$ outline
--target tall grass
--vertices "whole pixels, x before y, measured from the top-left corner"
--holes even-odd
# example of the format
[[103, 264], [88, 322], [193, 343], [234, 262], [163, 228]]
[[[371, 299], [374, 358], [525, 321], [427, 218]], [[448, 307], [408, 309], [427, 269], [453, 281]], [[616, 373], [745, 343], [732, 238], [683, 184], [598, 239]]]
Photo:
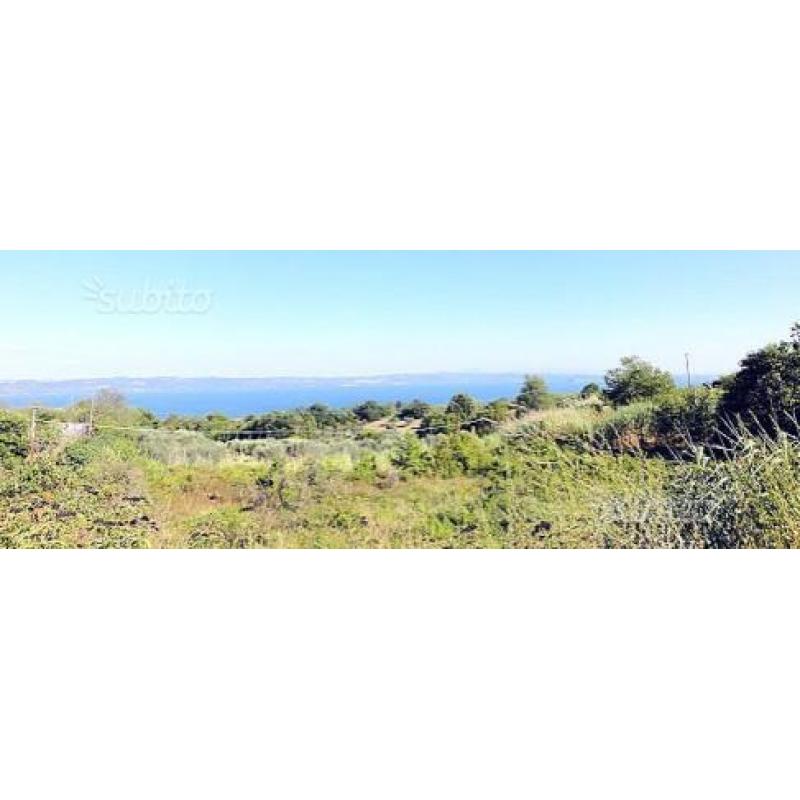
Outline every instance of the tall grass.
[[783, 548], [800, 546], [800, 437], [783, 432], [773, 436], [738, 428], [720, 432], [724, 443], [711, 449], [696, 448], [693, 458], [682, 457], [671, 469], [663, 491], [655, 494], [624, 493], [596, 506], [603, 546], [609, 547], [660, 548]]

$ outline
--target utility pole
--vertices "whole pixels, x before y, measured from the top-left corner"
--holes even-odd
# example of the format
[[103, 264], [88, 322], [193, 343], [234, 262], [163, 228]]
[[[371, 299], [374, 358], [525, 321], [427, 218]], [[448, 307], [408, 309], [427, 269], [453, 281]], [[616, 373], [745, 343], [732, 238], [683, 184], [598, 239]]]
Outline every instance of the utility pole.
[[690, 357], [690, 353], [686, 352], [685, 355], [686, 368], [687, 380], [687, 385], [690, 390], [692, 387], [692, 379]]
[[89, 432], [91, 435], [94, 431], [95, 402], [95, 397], [92, 395], [91, 402], [89, 422]]
[[37, 418], [36, 415], [37, 409], [36, 405], [31, 407], [31, 418], [29, 434], [29, 453], [32, 458], [35, 453], [36, 449]]

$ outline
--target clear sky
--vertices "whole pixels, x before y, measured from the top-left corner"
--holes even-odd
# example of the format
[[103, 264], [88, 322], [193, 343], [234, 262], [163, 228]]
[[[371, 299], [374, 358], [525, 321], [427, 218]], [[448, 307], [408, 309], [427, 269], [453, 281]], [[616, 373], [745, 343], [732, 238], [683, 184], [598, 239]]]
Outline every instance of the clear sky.
[[[690, 351], [697, 374], [732, 370], [744, 353], [785, 335], [800, 316], [800, 253], [631, 252], [354, 252], [90, 252], [0, 253], [0, 266], [5, 277], [0, 303], [0, 379], [135, 376], [197, 376], [362, 375], [407, 372], [467, 371], [604, 372], [625, 354], [638, 354], [678, 373], [683, 369], [683, 353]], [[148, 288], [151, 313], [129, 313], [142, 309]]]

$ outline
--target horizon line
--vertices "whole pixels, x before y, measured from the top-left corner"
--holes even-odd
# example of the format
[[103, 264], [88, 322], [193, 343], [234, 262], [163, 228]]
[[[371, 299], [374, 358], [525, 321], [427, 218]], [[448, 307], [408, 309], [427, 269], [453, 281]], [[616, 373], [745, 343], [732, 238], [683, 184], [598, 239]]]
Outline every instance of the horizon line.
[[[93, 376], [70, 378], [0, 378], [0, 384], [37, 384], [90, 383], [124, 381], [269, 381], [345, 381], [352, 380], [377, 381], [398, 378], [438, 378], [472, 376], [479, 377], [517, 377], [531, 375], [559, 377], [578, 377], [603, 378], [609, 370], [585, 370], [567, 371], [545, 370], [507, 370], [499, 371], [469, 370], [450, 370], [444, 371], [410, 372], [394, 372], [370, 374], [315, 375], [311, 374], [295, 375], [282, 375], [230, 376], [209, 374], [188, 376], [174, 375], [155, 375], [137, 376], [133, 375]], [[720, 372], [699, 372], [692, 375], [697, 378], [719, 377]], [[686, 379], [686, 372], [669, 370], [671, 376]]]

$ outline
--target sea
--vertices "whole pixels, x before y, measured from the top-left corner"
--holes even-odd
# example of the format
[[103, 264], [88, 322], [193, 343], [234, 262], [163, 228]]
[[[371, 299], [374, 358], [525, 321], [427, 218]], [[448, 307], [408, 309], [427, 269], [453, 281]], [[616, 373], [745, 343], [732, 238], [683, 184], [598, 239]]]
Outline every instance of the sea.
[[[336, 408], [350, 407], [368, 400], [387, 402], [420, 400], [433, 404], [446, 403], [455, 393], [466, 392], [484, 402], [517, 394], [525, 378], [522, 374], [475, 375], [391, 376], [386, 378], [269, 380], [257, 381], [178, 379], [166, 385], [164, 379], [133, 381], [119, 378], [85, 385], [73, 383], [24, 384], [17, 387], [7, 383], [0, 392], [0, 404], [10, 407], [27, 407], [34, 404], [61, 409], [91, 396], [100, 388], [114, 388], [122, 393], [130, 405], [147, 409], [161, 417], [171, 414], [202, 415], [217, 412], [233, 417], [240, 417], [272, 411], [291, 410], [320, 402]], [[602, 380], [597, 376], [559, 375], [547, 377], [550, 389], [555, 392], [578, 392], [588, 382]]]
[[[417, 399], [433, 404], [445, 403], [456, 393], [465, 392], [484, 402], [516, 396], [524, 380], [524, 374], [467, 374], [412, 376], [408, 375], [349, 379], [319, 378], [293, 379], [133, 379], [123, 378], [95, 381], [51, 382], [47, 383], [26, 382], [0, 384], [0, 405], [8, 407], [26, 407], [34, 405], [56, 408], [68, 407], [79, 400], [89, 398], [102, 388], [112, 388], [122, 393], [130, 405], [147, 409], [162, 418], [171, 414], [204, 415], [217, 412], [236, 418], [272, 411], [292, 410], [319, 402], [337, 408], [351, 407], [367, 400], [383, 402], [407, 402]], [[544, 376], [550, 390], [557, 393], [574, 393], [590, 382], [603, 383], [602, 376], [587, 374], [555, 374]]]

